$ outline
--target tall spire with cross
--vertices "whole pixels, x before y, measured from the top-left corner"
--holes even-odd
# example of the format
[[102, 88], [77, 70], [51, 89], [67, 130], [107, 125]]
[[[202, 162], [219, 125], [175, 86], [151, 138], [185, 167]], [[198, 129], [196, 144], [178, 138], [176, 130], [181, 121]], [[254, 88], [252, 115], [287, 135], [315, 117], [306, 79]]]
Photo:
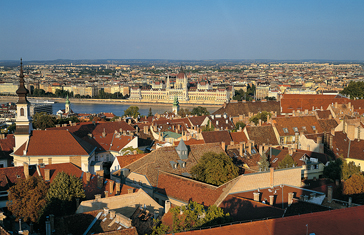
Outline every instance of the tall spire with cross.
[[25, 84], [23, 72], [23, 65], [22, 60], [21, 58], [20, 69], [19, 82], [19, 86], [16, 92], [18, 96], [17, 108], [16, 125], [16, 129], [14, 134], [15, 136], [15, 146], [14, 151], [17, 149], [27, 141], [32, 130], [32, 127], [30, 113], [30, 104], [28, 100], [27, 99], [28, 90], [25, 88]]

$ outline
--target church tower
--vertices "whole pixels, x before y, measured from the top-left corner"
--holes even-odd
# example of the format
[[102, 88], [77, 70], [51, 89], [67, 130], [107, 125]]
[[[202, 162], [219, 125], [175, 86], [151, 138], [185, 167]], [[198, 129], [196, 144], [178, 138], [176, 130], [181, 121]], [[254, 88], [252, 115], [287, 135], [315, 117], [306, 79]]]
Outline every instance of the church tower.
[[29, 110], [30, 104], [27, 98], [28, 91], [25, 87], [24, 83], [24, 78], [22, 64], [22, 59], [21, 62], [19, 80], [19, 87], [16, 92], [18, 96], [17, 108], [16, 125], [16, 129], [14, 134], [15, 138], [15, 145], [14, 152], [29, 139], [30, 134], [32, 130], [32, 126], [30, 114]]
[[172, 112], [176, 115], [178, 115], [179, 107], [179, 103], [177, 95], [176, 97], [175, 95], [172, 109]]
[[67, 96], [65, 104], [65, 112], [68, 116], [70, 113], [70, 103], [69, 98], [67, 93]]

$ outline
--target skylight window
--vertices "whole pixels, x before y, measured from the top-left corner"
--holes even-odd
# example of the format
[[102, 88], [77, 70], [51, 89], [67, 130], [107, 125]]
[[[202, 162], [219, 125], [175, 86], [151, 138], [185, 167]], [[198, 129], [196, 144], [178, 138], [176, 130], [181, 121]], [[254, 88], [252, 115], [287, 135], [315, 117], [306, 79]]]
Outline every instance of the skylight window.
[[298, 128], [297, 127], [293, 127], [294, 132], [298, 132]]
[[284, 133], [288, 133], [288, 129], [287, 128], [283, 128]]
[[302, 128], [305, 132], [306, 130], [306, 126], [303, 126]]
[[313, 128], [311, 129], [316, 130], [316, 127], [314, 126], [311, 127]]

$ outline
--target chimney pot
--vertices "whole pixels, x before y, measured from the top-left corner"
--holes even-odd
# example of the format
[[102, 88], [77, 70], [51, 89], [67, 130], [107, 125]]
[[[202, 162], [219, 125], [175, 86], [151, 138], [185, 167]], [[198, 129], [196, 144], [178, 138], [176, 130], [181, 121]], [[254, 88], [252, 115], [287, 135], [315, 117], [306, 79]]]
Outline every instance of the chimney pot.
[[272, 207], [274, 203], [274, 195], [269, 195], [269, 203]]

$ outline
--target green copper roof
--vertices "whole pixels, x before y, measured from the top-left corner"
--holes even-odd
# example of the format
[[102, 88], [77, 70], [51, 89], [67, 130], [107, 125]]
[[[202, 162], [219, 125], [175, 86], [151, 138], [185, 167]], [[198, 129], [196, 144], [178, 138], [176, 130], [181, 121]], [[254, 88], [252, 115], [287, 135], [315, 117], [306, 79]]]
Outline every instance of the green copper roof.
[[173, 106], [178, 106], [179, 104], [178, 98], [176, 95], [174, 98]]
[[69, 104], [70, 104], [69, 98], [67, 94], [66, 102], [64, 103]]

